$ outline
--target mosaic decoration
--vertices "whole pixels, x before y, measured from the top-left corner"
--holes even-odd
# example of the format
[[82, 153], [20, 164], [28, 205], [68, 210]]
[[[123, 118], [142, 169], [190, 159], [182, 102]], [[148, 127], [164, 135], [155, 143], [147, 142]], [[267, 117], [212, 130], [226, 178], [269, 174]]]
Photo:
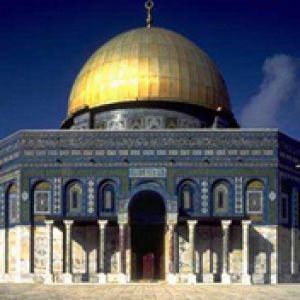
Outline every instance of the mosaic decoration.
[[[152, 130], [156, 129], [173, 128], [199, 128], [203, 125], [197, 118], [181, 113], [173, 111], [161, 109], [155, 109], [153, 108], [149, 109], [143, 108], [141, 109], [137, 108], [133, 109], [131, 108], [130, 110], [126, 109], [120, 109], [112, 111], [104, 112], [100, 113], [95, 116], [94, 125], [95, 128], [103, 130], [116, 130], [137, 129]], [[82, 129], [82, 123], [77, 120], [80, 116], [74, 117], [74, 128], [78, 129]], [[89, 127], [89, 120], [85, 121], [85, 126]]]
[[243, 178], [241, 177], [235, 177], [235, 212], [238, 213], [243, 213]]
[[201, 213], [204, 214], [208, 214], [209, 212], [209, 185], [208, 180], [207, 178], [203, 180], [201, 184]]
[[90, 214], [94, 214], [95, 210], [95, 181], [93, 179], [89, 179], [87, 183], [88, 189], [87, 198], [88, 196], [87, 205], [87, 213]]

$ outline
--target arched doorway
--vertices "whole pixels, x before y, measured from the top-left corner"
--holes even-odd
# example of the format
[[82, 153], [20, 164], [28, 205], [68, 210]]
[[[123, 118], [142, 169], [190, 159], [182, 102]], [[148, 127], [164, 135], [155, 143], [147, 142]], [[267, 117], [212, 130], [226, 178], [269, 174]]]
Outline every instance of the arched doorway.
[[134, 196], [129, 207], [129, 213], [131, 229], [131, 251], [132, 255], [131, 264], [132, 280], [136, 281], [143, 280], [147, 281], [162, 280], [165, 278], [164, 238], [165, 222], [165, 207], [163, 199], [157, 192], [149, 191], [143, 191]]

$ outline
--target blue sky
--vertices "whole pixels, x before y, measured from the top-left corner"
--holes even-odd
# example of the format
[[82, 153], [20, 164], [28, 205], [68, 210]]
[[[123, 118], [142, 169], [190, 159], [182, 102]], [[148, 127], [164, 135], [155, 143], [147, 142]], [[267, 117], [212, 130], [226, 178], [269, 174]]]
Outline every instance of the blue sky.
[[[66, 114], [68, 97], [73, 81], [84, 63], [98, 47], [117, 34], [132, 28], [144, 26], [145, 20], [144, 1], [126, 0], [87, 0], [1, 0], [0, 9], [0, 139], [20, 129], [57, 129]], [[299, 89], [300, 25], [299, 11], [300, 7], [299, 1], [259, 0], [155, 0], [154, 22], [156, 26], [168, 28], [184, 35], [205, 50], [218, 65], [227, 83], [230, 93], [234, 112], [237, 119], [250, 123], [255, 119], [247, 116], [246, 106], [254, 116], [256, 111], [260, 112], [261, 125], [270, 124], [278, 127], [292, 136], [300, 139], [300, 93]], [[273, 113], [272, 123], [269, 118], [266, 122], [264, 113]], [[264, 102], [265, 98], [270, 100], [263, 104], [264, 110], [260, 111], [258, 101]]]

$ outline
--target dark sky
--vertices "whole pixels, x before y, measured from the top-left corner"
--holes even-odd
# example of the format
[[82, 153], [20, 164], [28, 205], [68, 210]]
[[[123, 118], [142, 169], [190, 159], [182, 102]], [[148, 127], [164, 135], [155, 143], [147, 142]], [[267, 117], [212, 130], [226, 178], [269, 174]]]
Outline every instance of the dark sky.
[[[0, 139], [20, 129], [57, 129], [66, 114], [68, 96], [74, 80], [81, 67], [96, 49], [113, 36], [132, 28], [144, 26], [145, 20], [144, 0], [109, 0], [0, 0]], [[291, 0], [284, 1], [279, 0], [155, 0], [155, 26], [164, 27], [181, 33], [204, 49], [218, 65], [227, 83], [231, 97], [235, 115], [239, 119], [242, 111], [252, 97], [258, 93], [263, 77], [262, 67], [266, 59], [282, 53], [298, 60], [300, 51], [300, 2]], [[285, 122], [280, 128], [293, 136], [300, 138], [297, 126], [291, 128]], [[285, 107], [285, 113], [289, 115], [289, 110]]]

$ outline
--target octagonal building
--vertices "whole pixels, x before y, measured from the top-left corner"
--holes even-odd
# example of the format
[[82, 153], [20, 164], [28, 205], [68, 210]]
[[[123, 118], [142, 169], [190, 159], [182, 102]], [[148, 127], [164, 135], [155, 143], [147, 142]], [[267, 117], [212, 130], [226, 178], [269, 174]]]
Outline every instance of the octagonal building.
[[275, 129], [241, 129], [232, 112], [229, 94], [225, 82], [216, 65], [203, 50], [183, 36], [169, 30], [152, 26], [152, 1], [147, 1], [148, 16], [147, 27], [135, 29], [116, 36], [98, 49], [82, 68], [74, 83], [70, 94], [67, 115], [59, 130], [28, 130], [18, 132], [0, 141], [0, 281], [11, 282], [79, 283], [84, 282], [101, 283], [119, 283], [165, 281], [169, 283], [265, 283], [296, 282], [300, 280], [299, 228], [300, 224], [300, 143]]

